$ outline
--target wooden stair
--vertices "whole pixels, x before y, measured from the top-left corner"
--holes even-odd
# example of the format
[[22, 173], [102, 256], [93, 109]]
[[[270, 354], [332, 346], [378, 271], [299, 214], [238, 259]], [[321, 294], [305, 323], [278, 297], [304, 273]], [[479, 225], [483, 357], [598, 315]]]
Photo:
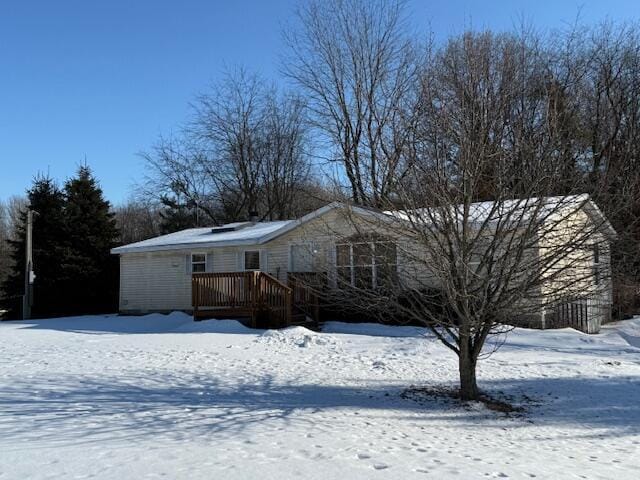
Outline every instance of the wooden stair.
[[193, 273], [192, 278], [192, 303], [194, 320], [201, 320], [206, 318], [235, 317], [249, 317], [252, 327], [269, 328], [279, 328], [296, 325], [315, 330], [319, 329], [320, 307], [319, 303], [317, 275], [311, 272], [301, 273], [291, 273], [288, 278], [288, 285], [282, 284], [279, 280], [264, 272], [222, 272], [218, 273]]
[[301, 326], [318, 332], [321, 326], [320, 322], [313, 318], [309, 315], [298, 308], [294, 305], [292, 314], [291, 319], [291, 326]]

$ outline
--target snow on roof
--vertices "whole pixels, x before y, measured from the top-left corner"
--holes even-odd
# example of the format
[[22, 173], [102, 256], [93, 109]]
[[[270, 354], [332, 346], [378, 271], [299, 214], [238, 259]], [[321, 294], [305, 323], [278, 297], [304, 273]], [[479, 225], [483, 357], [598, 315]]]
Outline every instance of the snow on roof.
[[[195, 247], [199, 248], [244, 245], [253, 245], [265, 243], [333, 209], [346, 207], [341, 202], [332, 202], [296, 220], [290, 220], [266, 222], [237, 222], [215, 227], [189, 229], [111, 249], [111, 254], [118, 254], [134, 252], [147, 252], [165, 250], [174, 250]], [[352, 207], [359, 212], [359, 207]]]
[[[508, 215], [513, 218], [525, 219], [532, 215], [541, 219], [560, 210], [570, 206], [577, 209], [581, 208], [590, 201], [588, 194], [563, 196], [535, 198], [509, 199], [497, 202], [493, 201], [476, 202], [469, 205], [468, 214], [469, 221], [473, 223], [496, 222]], [[440, 208], [420, 208], [413, 210], [386, 211], [385, 213], [401, 219], [410, 219], [422, 221], [438, 218], [447, 211]], [[462, 219], [464, 209], [464, 205], [457, 205], [451, 208], [451, 216]]]
[[[217, 227], [196, 228], [188, 229], [111, 249], [111, 253], [116, 254], [135, 252], [144, 252], [164, 250], [173, 250], [191, 247], [201, 248], [210, 247], [257, 244], [264, 237], [285, 228], [296, 220], [287, 220], [285, 221], [257, 222], [253, 224], [245, 222], [238, 222]], [[227, 228], [232, 229], [228, 232]]]
[[[189, 229], [126, 245], [112, 249], [111, 253], [116, 254], [181, 249], [263, 244], [335, 208], [348, 208], [361, 215], [373, 215], [382, 220], [407, 220], [414, 214], [414, 220], [423, 221], [430, 218], [431, 212], [427, 209], [389, 211], [383, 212], [343, 204], [339, 202], [333, 202], [296, 220], [291, 220], [253, 223], [249, 222], [237, 222], [216, 227], [198, 228]], [[571, 196], [506, 200], [497, 204], [493, 202], [481, 202], [470, 204], [470, 218], [476, 222], [482, 222], [489, 218], [489, 222], [495, 221], [506, 212], [513, 215], [514, 211], [520, 209], [528, 216], [530, 210], [537, 216], [541, 217], [570, 205], [579, 208], [584, 208], [590, 214], [604, 221], [606, 229], [614, 239], [616, 235], [615, 231], [595, 204], [586, 194]], [[461, 206], [456, 206], [456, 214], [461, 215]], [[534, 212], [540, 205], [542, 199], [542, 211]]]
[[[533, 197], [517, 199], [509, 199], [501, 201], [486, 201], [469, 204], [468, 217], [468, 222], [477, 225], [484, 224], [491, 225], [506, 219], [511, 222], [525, 222], [531, 219], [538, 222], [550, 220], [553, 216], [571, 214], [575, 211], [583, 209], [597, 224], [602, 225], [603, 230], [614, 239], [617, 235], [612, 226], [588, 194], [580, 194], [576, 195], [543, 197]], [[421, 208], [413, 210], [386, 211], [384, 213], [401, 220], [411, 220], [415, 222], [430, 222], [437, 218], [441, 218], [446, 211], [439, 209]], [[463, 216], [463, 205], [457, 205], [451, 209], [450, 216], [462, 221]]]

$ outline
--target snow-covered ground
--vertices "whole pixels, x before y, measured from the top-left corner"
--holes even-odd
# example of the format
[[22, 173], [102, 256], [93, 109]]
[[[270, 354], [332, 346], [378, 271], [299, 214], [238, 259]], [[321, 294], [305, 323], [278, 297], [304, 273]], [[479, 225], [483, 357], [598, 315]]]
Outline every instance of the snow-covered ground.
[[193, 322], [189, 316], [176, 313], [168, 316], [124, 317], [86, 317], [0, 324], [0, 479], [82, 478], [259, 479], [303, 478], [307, 479], [520, 478], [640, 479], [640, 319], [609, 325], [598, 335], [590, 336], [570, 330], [552, 331], [515, 330], [496, 354], [481, 362], [478, 376], [482, 388], [526, 404], [526, 414], [508, 417], [479, 405], [460, 406], [445, 400], [414, 401], [399, 395], [409, 385], [454, 385], [456, 378], [456, 357], [420, 328], [329, 323], [320, 335], [298, 327], [280, 331], [250, 331], [234, 321]]

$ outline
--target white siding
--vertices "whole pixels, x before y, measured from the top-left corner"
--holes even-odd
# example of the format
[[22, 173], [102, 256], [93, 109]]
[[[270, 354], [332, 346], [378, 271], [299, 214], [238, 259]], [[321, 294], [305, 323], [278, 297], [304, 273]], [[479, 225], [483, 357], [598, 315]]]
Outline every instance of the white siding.
[[186, 268], [186, 256], [182, 253], [162, 254], [154, 253], [146, 254], [130, 254], [122, 255], [120, 261], [120, 311], [140, 312], [190, 309], [190, 276]]
[[[197, 249], [166, 252], [136, 253], [122, 254], [120, 261], [120, 312], [142, 313], [154, 311], [191, 310], [191, 286], [190, 273], [187, 267], [187, 261], [191, 253], [205, 253], [214, 257], [208, 259], [207, 264], [212, 266], [213, 272], [226, 272], [241, 271], [243, 266], [242, 255], [245, 250], [259, 249], [264, 258], [262, 263], [268, 273], [286, 283], [289, 267], [290, 244], [314, 242], [318, 250], [316, 261], [322, 271], [332, 272], [335, 264], [334, 253], [335, 238], [344, 238], [356, 233], [352, 220], [345, 219], [339, 211], [330, 211], [324, 215], [266, 244], [257, 246], [227, 247], [205, 250]], [[411, 268], [403, 252], [406, 242], [399, 242], [398, 251], [400, 274], [411, 271], [411, 277], [415, 279], [415, 268]], [[363, 223], [360, 228], [366, 229], [367, 225]], [[371, 226], [379, 230], [377, 223]]]
[[[357, 222], [344, 217], [342, 211], [332, 210], [322, 216], [263, 245], [236, 247], [224, 247], [206, 250], [189, 250], [140, 254], [122, 254], [121, 259], [120, 311], [137, 312], [183, 310], [191, 310], [191, 282], [186, 263], [189, 254], [199, 252], [214, 256], [207, 262], [214, 272], [226, 272], [241, 271], [243, 266], [242, 257], [245, 250], [259, 249], [263, 256], [262, 267], [269, 273], [281, 281], [286, 282], [290, 264], [289, 252], [292, 244], [313, 242], [319, 252], [315, 260], [320, 271], [333, 272], [335, 265], [335, 239], [346, 238], [359, 231], [374, 231], [396, 239], [398, 247], [398, 272], [403, 285], [416, 288], [432, 287], [436, 286], [419, 246], [401, 236], [401, 232], [393, 231], [380, 232], [381, 226], [378, 221], [368, 225], [366, 219], [361, 219]], [[611, 279], [604, 274], [604, 290], [610, 303]], [[608, 269], [609, 263], [609, 248], [602, 251], [602, 261]], [[581, 291], [589, 290], [590, 285], [580, 284]], [[543, 291], [543, 296], [550, 294]]]
[[137, 254], [122, 254], [120, 260], [120, 296], [119, 307], [121, 312], [135, 312], [140, 313], [156, 311], [191, 310], [191, 275], [187, 266], [191, 253], [207, 253], [208, 258], [207, 264], [213, 266], [213, 271], [235, 271], [235, 252], [230, 252], [225, 249], [204, 251], [200, 250], [191, 250], [167, 252], [157, 252]]

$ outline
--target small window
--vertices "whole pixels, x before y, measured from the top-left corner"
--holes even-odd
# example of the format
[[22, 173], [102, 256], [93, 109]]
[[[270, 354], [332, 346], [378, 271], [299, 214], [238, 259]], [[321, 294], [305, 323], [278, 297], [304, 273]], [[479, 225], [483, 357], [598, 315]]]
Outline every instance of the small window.
[[244, 270], [253, 271], [260, 270], [260, 252], [256, 250], [257, 251], [244, 251]]
[[191, 255], [192, 273], [202, 273], [206, 271], [206, 254], [195, 254], [195, 253]]

